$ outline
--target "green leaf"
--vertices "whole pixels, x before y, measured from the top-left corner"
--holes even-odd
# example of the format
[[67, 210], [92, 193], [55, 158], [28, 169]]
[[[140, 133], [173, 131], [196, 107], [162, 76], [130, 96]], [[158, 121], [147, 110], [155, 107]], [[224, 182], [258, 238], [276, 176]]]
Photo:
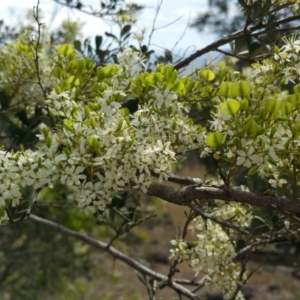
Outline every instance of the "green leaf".
[[128, 33], [131, 29], [131, 25], [126, 25], [122, 28], [121, 33], [121, 37], [122, 37]]
[[231, 92], [232, 82], [222, 82], [219, 88], [218, 93], [219, 96], [228, 97], [232, 96], [231, 95]]
[[135, 271], [136, 274], [139, 280], [146, 286], [147, 286], [147, 283], [145, 279], [143, 274], [137, 271]]
[[65, 80], [69, 83], [73, 83], [75, 79], [75, 77], [76, 76], [72, 75], [70, 76]]
[[248, 99], [244, 98], [244, 99], [240, 101], [240, 110], [243, 111], [248, 111], [249, 109], [249, 103]]
[[263, 8], [263, 4], [262, 1], [255, 1], [257, 2], [253, 3], [253, 17], [256, 19], [261, 17]]
[[280, 103], [278, 99], [270, 98], [265, 101], [265, 108], [269, 113], [273, 114], [277, 113], [280, 108]]
[[293, 138], [289, 138], [285, 143], [284, 145], [287, 150], [290, 146], [293, 140]]
[[53, 71], [53, 75], [57, 78], [62, 79], [66, 76], [66, 72], [61, 68], [60, 67], [56, 67]]
[[258, 220], [264, 224], [268, 227], [270, 228], [271, 227], [269, 222], [264, 218], [261, 217], [257, 215], [255, 215], [254, 218]]
[[247, 38], [242, 38], [240, 39], [236, 39], [234, 42], [234, 53], [237, 54], [243, 50], [243, 49], [247, 43]]
[[117, 41], [118, 41], [118, 39], [114, 34], [107, 32], [105, 32], [105, 34], [106, 36], [111, 37]]
[[50, 148], [52, 144], [52, 137], [50, 136], [49, 135], [46, 139], [45, 144], [46, 142], [47, 147], [49, 147]]
[[69, 57], [74, 53], [74, 50], [72, 46], [68, 44], [64, 44], [60, 46], [58, 50], [58, 52], [59, 54], [64, 56]]
[[217, 147], [222, 145], [223, 144], [224, 136], [222, 133], [216, 132], [209, 132], [206, 139], [206, 144], [211, 147]]
[[91, 111], [90, 108], [86, 105], [84, 108], [84, 113], [86, 118], [89, 118], [90, 116]]
[[300, 121], [299, 121], [293, 126], [292, 126], [291, 130], [294, 137], [298, 136], [297, 135], [300, 131]]
[[176, 93], [180, 95], [185, 95], [186, 93], [186, 87], [182, 80], [177, 80], [173, 86], [172, 85], [172, 90]]
[[232, 144], [238, 148], [241, 148], [242, 147], [242, 143], [240, 138], [236, 137], [234, 137], [232, 141]]
[[97, 51], [100, 47], [102, 43], [103, 38], [101, 37], [103, 36], [98, 36], [98, 34], [95, 38], [96, 49]]
[[256, 174], [259, 168], [259, 166], [254, 166], [256, 167], [252, 167], [248, 172], [247, 175], [252, 175]]
[[276, 62], [274, 63], [272, 68], [274, 73], [276, 73], [280, 71], [280, 68], [278, 63]]
[[110, 65], [106, 66], [102, 68], [97, 71], [97, 77], [100, 81], [101, 80], [112, 77], [115, 73], [116, 71], [116, 67], [113, 65]]
[[168, 62], [172, 63], [173, 61], [173, 55], [171, 51], [169, 50], [165, 50], [165, 56], [166, 62]]
[[83, 52], [81, 46], [81, 41], [77, 40], [76, 39], [73, 43], [76, 50], [82, 53]]
[[90, 146], [95, 149], [98, 149], [100, 145], [98, 140], [95, 138], [91, 136], [89, 136], [87, 140]]
[[71, 120], [66, 119], [65, 121], [64, 119], [64, 125], [63, 123], [64, 128], [68, 131], [72, 131], [73, 129], [73, 124]]
[[295, 93], [300, 93], [300, 84], [298, 84], [294, 86], [293, 89], [294, 93], [297, 94]]
[[127, 40], [130, 36], [131, 34], [131, 32], [128, 33], [128, 34], [123, 37], [123, 41]]
[[158, 288], [161, 289], [166, 288], [164, 287], [168, 286], [169, 281], [167, 279], [162, 281], [158, 284]]
[[219, 106], [219, 109], [222, 115], [232, 115], [236, 114], [239, 110], [240, 108], [240, 104], [237, 100], [231, 99], [223, 103]]
[[215, 79], [215, 75], [214, 72], [207, 68], [202, 69], [199, 73], [199, 77], [204, 80], [207, 81], [211, 81]]
[[291, 103], [289, 102], [282, 102], [280, 106], [280, 109], [284, 115], [288, 115], [292, 110], [292, 108], [293, 108]]
[[142, 53], [146, 53], [148, 49], [146, 45], [144, 45], [141, 47], [141, 51]]
[[300, 102], [300, 93], [295, 93], [297, 94], [287, 96], [285, 99], [287, 101], [290, 103], [291, 103], [292, 107], [296, 107]]
[[81, 59], [77, 60], [77, 67], [76, 65], [77, 74], [80, 75], [85, 70], [86, 66], [86, 60], [84, 59]]
[[236, 97], [244, 97], [248, 96], [251, 92], [251, 86], [249, 82], [245, 81], [237, 81], [239, 82], [234, 82], [231, 87], [231, 96]]
[[242, 128], [244, 132], [248, 134], [250, 136], [256, 135], [260, 133], [262, 129], [261, 126], [260, 126], [253, 120], [251, 120], [245, 124]]
[[276, 44], [274, 47], [274, 50], [273, 50], [275, 54], [279, 55], [280, 51], [280, 49]]
[[257, 50], [260, 48], [261, 48], [262, 44], [256, 39], [253, 40], [255, 41], [252, 41], [248, 47], [249, 55], [251, 55]]

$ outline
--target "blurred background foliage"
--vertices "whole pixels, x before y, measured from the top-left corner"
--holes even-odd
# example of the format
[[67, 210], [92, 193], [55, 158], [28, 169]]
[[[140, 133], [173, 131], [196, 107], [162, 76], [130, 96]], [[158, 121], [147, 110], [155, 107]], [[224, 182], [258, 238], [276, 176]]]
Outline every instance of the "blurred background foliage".
[[[36, 136], [39, 132], [41, 123], [49, 126], [52, 121], [45, 113], [41, 105], [57, 81], [51, 74], [54, 67], [54, 61], [51, 57], [56, 51], [58, 45], [65, 43], [73, 44], [79, 56], [90, 58], [95, 63], [96, 68], [117, 62], [117, 53], [128, 47], [133, 47], [146, 57], [146, 65], [150, 72], [157, 62], [168, 64], [175, 64], [181, 59], [168, 48], [158, 54], [143, 39], [135, 40], [134, 47], [132, 27], [136, 21], [135, 15], [143, 9], [142, 5], [136, 4], [127, 5], [124, 1], [118, 0], [101, 1], [101, 8], [88, 7], [83, 1], [61, 0], [53, 0], [60, 4], [100, 18], [108, 18], [119, 27], [119, 36], [108, 32], [100, 32], [97, 36], [84, 39], [82, 32], [83, 24], [79, 21], [74, 22], [64, 21], [56, 32], [48, 32], [43, 28], [42, 45], [47, 54], [40, 62], [40, 75], [43, 79], [43, 88], [38, 84], [39, 80], [33, 60], [21, 59], [22, 50], [9, 45], [21, 41], [30, 48], [30, 40], [37, 38], [32, 34], [37, 28], [31, 13], [27, 14], [27, 21], [14, 28], [0, 21], [0, 100], [0, 145], [8, 151], [18, 150], [21, 144], [25, 149], [35, 149], [38, 140]], [[114, 293], [113, 284], [120, 281], [120, 277], [129, 275], [115, 272], [112, 264], [112, 270], [106, 271], [109, 264], [102, 258], [99, 265], [99, 254], [82, 243], [61, 235], [47, 228], [41, 228], [38, 224], [27, 221], [17, 221], [23, 218], [32, 199], [32, 190], [24, 189], [24, 207], [17, 209], [10, 207], [12, 225], [0, 227], [0, 281], [1, 299], [25, 299], [115, 299], [119, 292]], [[131, 192], [121, 193], [112, 203], [106, 215], [95, 214], [93, 218], [83, 215], [77, 208], [67, 187], [62, 185], [57, 185], [53, 189], [45, 188], [41, 192], [32, 209], [35, 214], [55, 221], [69, 228], [108, 242], [115, 238], [114, 245], [127, 252], [127, 244], [135, 250], [139, 247], [141, 252], [136, 257], [147, 259], [149, 264], [153, 259], [166, 264], [168, 255], [158, 250], [167, 248], [169, 242], [163, 233], [155, 238], [151, 236], [155, 227], [161, 231], [171, 226], [174, 218], [160, 201], [151, 198], [146, 201], [139, 201], [139, 196]], [[261, 22], [268, 27], [283, 16], [294, 15], [293, 9], [279, 7], [268, 11], [271, 1], [257, 1], [255, 5], [246, 5], [246, 1], [239, 0], [238, 4], [243, 10], [234, 9], [235, 14], [230, 13], [235, 2], [231, 1], [208, 0], [209, 11], [201, 12], [192, 25], [202, 31], [215, 32], [222, 36]], [[281, 33], [262, 36], [258, 39], [251, 37], [231, 42], [231, 52], [239, 58], [226, 58], [213, 66], [216, 76], [215, 83], [233, 80], [236, 75], [235, 70], [244, 71], [253, 62], [268, 56], [275, 44], [281, 45]], [[226, 164], [221, 165], [212, 157], [200, 161], [199, 154], [195, 152], [190, 154], [188, 159], [181, 164], [188, 168], [196, 164], [207, 167], [195, 176], [204, 176], [217, 170], [227, 172]], [[213, 86], [207, 85], [207, 93], [201, 94], [201, 110], [191, 110], [191, 116], [196, 122], [208, 127], [210, 110], [214, 104], [209, 94]], [[105, 277], [109, 288], [101, 291], [102, 287], [95, 286], [95, 279]], [[267, 189], [264, 182], [257, 178], [254, 191], [261, 192]], [[125, 299], [141, 299], [141, 294], [131, 292]], [[140, 228], [131, 230], [131, 222], [146, 223]], [[158, 209], [161, 219], [153, 219], [154, 214]], [[236, 181], [248, 180], [243, 173]], [[275, 217], [269, 211], [269, 219], [276, 222]], [[233, 69], [231, 75], [223, 70]], [[117, 213], [121, 210], [126, 219]], [[297, 241], [293, 241], [294, 245], [299, 248]]]

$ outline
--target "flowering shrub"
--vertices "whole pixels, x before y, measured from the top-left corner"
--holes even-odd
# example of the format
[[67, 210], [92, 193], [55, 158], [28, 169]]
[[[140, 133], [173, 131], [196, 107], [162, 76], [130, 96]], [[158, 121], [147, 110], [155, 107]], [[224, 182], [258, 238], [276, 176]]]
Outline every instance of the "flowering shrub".
[[[58, 52], [54, 58], [47, 60], [46, 53], [40, 52], [40, 63], [44, 63], [46, 76], [53, 74], [50, 81], [53, 86], [47, 95], [47, 101], [41, 101], [41, 107], [49, 122], [40, 126], [39, 142], [34, 150], [24, 149], [13, 151], [0, 150], [0, 220], [3, 225], [10, 222], [8, 207], [17, 207], [22, 200], [23, 188], [32, 187], [37, 194], [45, 187], [52, 187], [58, 182], [70, 187], [79, 207], [85, 212], [103, 212], [118, 193], [126, 188], [131, 188], [146, 194], [152, 183], [167, 181], [179, 156], [193, 149], [199, 149], [199, 156], [204, 157], [212, 153], [217, 160], [224, 161], [229, 165], [229, 170], [223, 179], [223, 184], [231, 185], [237, 173], [246, 168], [249, 176], [256, 174], [268, 179], [271, 188], [279, 188], [278, 195], [295, 198], [299, 182], [299, 138], [300, 126], [299, 101], [300, 87], [298, 83], [300, 60], [300, 42], [295, 37], [285, 40], [286, 44], [280, 49], [275, 47], [274, 56], [253, 65], [250, 76], [231, 72], [221, 65], [214, 70], [207, 68], [197, 71], [195, 77], [179, 77], [173, 66], [158, 65], [153, 72], [148, 72], [144, 65], [144, 57], [129, 47], [117, 55], [118, 64], [98, 68], [89, 58], [78, 58], [72, 46], [65, 44], [59, 47]], [[208, 273], [208, 281], [222, 289], [227, 300], [235, 293], [237, 284], [243, 284], [247, 275], [234, 260], [237, 254], [237, 240], [240, 236], [232, 229], [224, 229], [221, 225], [197, 215], [191, 222], [189, 227], [196, 241], [188, 242], [180, 238], [173, 241], [172, 257], [179, 262], [187, 260], [194, 271]], [[253, 216], [248, 206], [214, 201], [208, 210], [210, 216], [222, 221], [231, 220], [232, 224], [241, 228], [250, 227]], [[12, 60], [23, 61], [19, 67], [36, 71], [30, 48], [20, 42], [16, 45], [9, 45], [1, 49], [2, 60], [11, 52]], [[201, 111], [201, 102], [208, 98], [214, 104], [208, 127], [195, 124], [188, 114], [192, 104], [197, 103]], [[6, 70], [0, 76], [4, 85], [6, 73], [14, 77], [13, 70]], [[287, 83], [293, 84], [293, 93], [285, 88]], [[238, 292], [237, 299], [243, 299], [242, 293]], [[212, 187], [218, 181], [211, 180]], [[34, 98], [39, 98], [39, 94], [34, 94]], [[30, 110], [30, 103], [25, 107]]]

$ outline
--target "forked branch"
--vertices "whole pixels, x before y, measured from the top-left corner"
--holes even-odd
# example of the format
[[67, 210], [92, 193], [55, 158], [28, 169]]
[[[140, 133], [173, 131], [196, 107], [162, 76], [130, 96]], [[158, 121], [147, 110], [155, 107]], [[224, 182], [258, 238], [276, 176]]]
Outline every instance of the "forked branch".
[[77, 239], [82, 241], [87, 244], [104, 251], [108, 253], [115, 258], [120, 260], [134, 269], [143, 274], [151, 277], [159, 281], [169, 281], [168, 284], [170, 287], [180, 294], [185, 296], [189, 299], [201, 299], [186, 288], [175, 282], [174, 280], [170, 281], [167, 276], [161, 274], [146, 267], [130, 257], [121, 252], [115, 248], [103, 242], [97, 240], [84, 234], [74, 231], [63, 226], [55, 222], [39, 217], [32, 214], [27, 217], [32, 221], [47, 226], [53, 229], [58, 231], [63, 234]]

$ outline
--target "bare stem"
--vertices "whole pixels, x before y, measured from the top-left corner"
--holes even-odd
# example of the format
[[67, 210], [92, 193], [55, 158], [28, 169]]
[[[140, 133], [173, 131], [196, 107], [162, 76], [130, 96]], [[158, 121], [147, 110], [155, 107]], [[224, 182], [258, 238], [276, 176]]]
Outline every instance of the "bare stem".
[[[63, 234], [77, 239], [82, 241], [87, 244], [106, 252], [115, 258], [120, 260], [134, 269], [146, 276], [149, 276], [159, 281], [168, 281], [168, 277], [161, 274], [148, 268], [130, 257], [121, 252], [115, 248], [103, 242], [97, 240], [84, 234], [74, 231], [63, 226], [55, 222], [39, 217], [32, 214], [28, 216], [31, 221], [47, 226]], [[173, 281], [168, 282], [169, 286], [180, 294], [185, 296], [189, 299], [201, 299], [184, 287], [177, 283], [173, 279]]]
[[37, 0], [37, 6], [33, 7], [33, 16], [37, 24], [37, 35], [34, 47], [33, 48], [34, 59], [33, 59], [35, 66], [38, 80], [38, 84], [41, 89], [42, 92], [45, 100], [47, 99], [47, 94], [45, 89], [42, 83], [41, 75], [40, 74], [39, 55], [39, 48], [41, 40], [41, 25], [39, 18], [39, 6], [40, 2], [41, 1]]

